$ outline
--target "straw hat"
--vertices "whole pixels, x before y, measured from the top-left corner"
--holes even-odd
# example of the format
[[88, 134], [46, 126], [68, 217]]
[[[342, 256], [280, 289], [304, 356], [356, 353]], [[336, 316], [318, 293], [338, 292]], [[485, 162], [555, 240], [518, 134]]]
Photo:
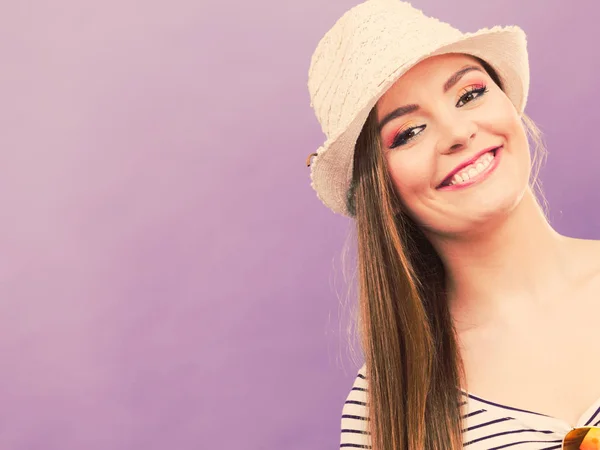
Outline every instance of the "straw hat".
[[463, 33], [450, 25], [439, 20], [425, 15], [409, 3], [396, 0], [368, 0], [347, 11], [321, 39], [311, 59], [308, 82], [311, 104], [327, 140], [307, 160], [311, 175], [311, 185], [323, 203], [336, 213], [351, 217], [347, 204], [348, 193], [352, 178], [354, 146], [370, 111], [378, 100], [395, 81], [417, 63], [431, 56], [450, 53], [466, 53], [483, 59], [497, 72], [506, 94], [520, 115], [524, 110], [529, 90], [529, 66], [525, 33], [517, 26], [485, 28], [473, 33]]

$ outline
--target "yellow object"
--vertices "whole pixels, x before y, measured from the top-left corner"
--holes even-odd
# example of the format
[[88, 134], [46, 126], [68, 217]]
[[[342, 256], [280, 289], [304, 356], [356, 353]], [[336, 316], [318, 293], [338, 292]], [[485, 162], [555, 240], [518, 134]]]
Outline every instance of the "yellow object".
[[581, 444], [579, 448], [581, 450], [600, 450], [600, 428], [591, 428], [586, 435]]

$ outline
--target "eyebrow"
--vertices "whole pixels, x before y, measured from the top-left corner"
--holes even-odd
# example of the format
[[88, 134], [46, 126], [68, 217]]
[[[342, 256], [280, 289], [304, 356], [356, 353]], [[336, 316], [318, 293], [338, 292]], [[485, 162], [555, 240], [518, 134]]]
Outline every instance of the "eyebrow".
[[[399, 107], [387, 114], [380, 122], [378, 125], [378, 133], [389, 122], [397, 118], [415, 111], [421, 108], [416, 104], [410, 104]], [[473, 70], [483, 72], [481, 68], [473, 65], [469, 65], [457, 71], [444, 83], [443, 92], [445, 93], [458, 83], [459, 80], [467, 73]]]

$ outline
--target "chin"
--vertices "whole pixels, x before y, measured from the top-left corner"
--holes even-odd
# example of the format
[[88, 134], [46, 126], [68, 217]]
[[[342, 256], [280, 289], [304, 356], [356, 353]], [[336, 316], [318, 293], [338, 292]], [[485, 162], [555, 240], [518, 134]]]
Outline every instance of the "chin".
[[465, 212], [470, 212], [469, 215], [485, 217], [493, 217], [498, 215], [509, 214], [520, 203], [528, 186], [514, 183], [504, 183], [500, 186], [490, 186], [490, 189], [482, 189], [473, 193], [473, 198], [468, 203], [468, 207], [465, 203]]
[[514, 181], [510, 183], [495, 183], [488, 188], [475, 190], [468, 197], [464, 197], [456, 204], [444, 204], [434, 212], [430, 211], [427, 215], [423, 210], [415, 220], [430, 233], [449, 236], [457, 236], [481, 230], [500, 222], [510, 215], [520, 203], [527, 189], [527, 185]]

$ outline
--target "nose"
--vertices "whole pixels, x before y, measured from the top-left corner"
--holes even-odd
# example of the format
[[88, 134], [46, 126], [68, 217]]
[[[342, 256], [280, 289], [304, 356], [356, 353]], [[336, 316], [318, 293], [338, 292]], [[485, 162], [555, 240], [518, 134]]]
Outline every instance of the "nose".
[[453, 111], [440, 120], [438, 124], [440, 135], [438, 142], [438, 151], [442, 154], [447, 154], [456, 152], [466, 148], [471, 144], [477, 134], [478, 128], [473, 118], [469, 117], [461, 111], [459, 112]]

